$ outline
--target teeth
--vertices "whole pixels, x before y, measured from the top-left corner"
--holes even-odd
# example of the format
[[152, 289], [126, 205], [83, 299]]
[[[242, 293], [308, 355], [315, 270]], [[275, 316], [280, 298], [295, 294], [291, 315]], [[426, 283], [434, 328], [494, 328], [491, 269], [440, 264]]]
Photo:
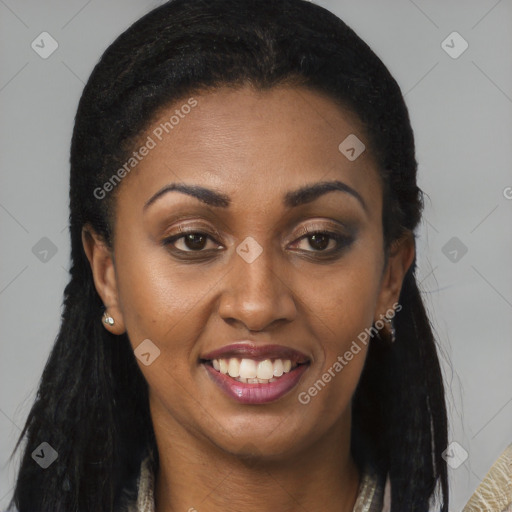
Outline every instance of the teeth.
[[231, 358], [229, 361], [228, 366], [228, 373], [230, 377], [239, 377], [240, 364], [239, 360], [235, 358]]
[[282, 360], [279, 359], [275, 361], [273, 367], [273, 375], [276, 377], [281, 377], [284, 372], [284, 368]]
[[273, 382], [278, 379], [275, 378], [267, 379], [252, 378], [246, 379], [239, 377], [238, 377], [234, 379], [236, 380], [243, 383], [249, 383], [254, 384], [258, 383], [262, 384], [266, 384], [270, 382]]
[[275, 381], [285, 373], [289, 372], [294, 368], [298, 365], [290, 360], [277, 359], [274, 361], [268, 359], [261, 361], [256, 361], [252, 359], [246, 359], [231, 358], [229, 359], [213, 359], [212, 364], [214, 369], [239, 381], [245, 383], [266, 383]]
[[239, 377], [247, 379], [253, 379], [257, 377], [262, 378], [258, 374], [256, 363], [254, 360], [248, 359], [242, 359], [239, 366]]
[[215, 369], [215, 361], [217, 361], [221, 373], [226, 374], [228, 373], [228, 363], [225, 359], [222, 359], [218, 360], [213, 360], [214, 366]]
[[257, 369], [257, 375], [258, 379], [263, 379], [267, 380], [273, 377], [273, 365], [271, 361], [269, 359], [259, 362]]

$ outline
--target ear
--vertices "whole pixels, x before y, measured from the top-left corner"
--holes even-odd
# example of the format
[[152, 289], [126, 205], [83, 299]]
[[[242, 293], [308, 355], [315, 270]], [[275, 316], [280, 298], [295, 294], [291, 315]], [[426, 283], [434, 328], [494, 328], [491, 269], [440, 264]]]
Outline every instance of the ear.
[[381, 283], [381, 287], [374, 316], [376, 322], [388, 309], [393, 309], [393, 304], [398, 303], [401, 290], [404, 278], [414, 259], [415, 253], [415, 244], [413, 232], [408, 231], [392, 243], [389, 251], [387, 264], [383, 272]]
[[117, 281], [115, 270], [113, 254], [102, 237], [96, 233], [88, 223], [82, 230], [82, 241], [85, 253], [91, 267], [95, 287], [103, 302], [109, 315], [115, 320], [113, 325], [105, 324], [102, 318], [98, 318], [106, 329], [112, 333], [117, 335], [125, 333], [125, 327], [123, 317], [119, 305]]

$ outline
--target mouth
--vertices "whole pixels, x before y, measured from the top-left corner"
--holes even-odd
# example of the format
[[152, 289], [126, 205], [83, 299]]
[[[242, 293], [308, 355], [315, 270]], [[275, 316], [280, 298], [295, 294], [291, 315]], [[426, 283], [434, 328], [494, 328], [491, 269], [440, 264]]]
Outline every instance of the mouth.
[[199, 361], [205, 368], [209, 376], [228, 396], [241, 403], [248, 404], [260, 404], [275, 401], [295, 387], [311, 362], [308, 357], [297, 350], [276, 345], [256, 346], [243, 343], [230, 345], [202, 356]]
[[309, 364], [309, 362], [298, 363], [288, 359], [270, 359], [258, 360], [246, 358], [233, 358], [221, 358], [209, 360], [201, 360], [202, 363], [211, 367], [215, 371], [225, 375], [240, 383], [249, 384], [268, 384], [282, 378], [282, 376], [294, 370], [299, 366]]

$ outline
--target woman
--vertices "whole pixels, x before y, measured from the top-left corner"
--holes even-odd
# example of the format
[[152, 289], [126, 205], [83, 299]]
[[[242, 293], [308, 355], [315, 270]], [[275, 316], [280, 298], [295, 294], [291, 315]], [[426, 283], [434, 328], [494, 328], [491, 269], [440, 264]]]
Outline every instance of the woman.
[[448, 440], [443, 386], [434, 339], [415, 279], [415, 230], [421, 217], [422, 199], [417, 183], [413, 132], [400, 89], [381, 61], [349, 27], [326, 10], [304, 0], [174, 0], [154, 9], [122, 34], [107, 50], [90, 77], [79, 104], [72, 141], [70, 193], [71, 279], [66, 289], [62, 325], [41, 380], [39, 392], [17, 446], [25, 434], [28, 440], [11, 504], [20, 511], [241, 510], [407, 511], [448, 510], [447, 470], [442, 455]]

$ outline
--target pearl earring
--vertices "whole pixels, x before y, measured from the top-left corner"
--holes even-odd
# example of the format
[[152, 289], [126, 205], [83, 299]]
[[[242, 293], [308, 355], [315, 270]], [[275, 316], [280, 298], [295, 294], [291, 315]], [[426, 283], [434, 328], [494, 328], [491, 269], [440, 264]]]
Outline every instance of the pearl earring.
[[396, 339], [396, 330], [394, 326], [393, 320], [388, 318], [385, 318], [385, 320], [388, 324], [389, 322], [389, 327], [391, 338], [391, 343], [395, 343]]
[[103, 321], [106, 325], [110, 325], [110, 326], [114, 325], [115, 322], [113, 317], [108, 314], [106, 310], [103, 315]]

